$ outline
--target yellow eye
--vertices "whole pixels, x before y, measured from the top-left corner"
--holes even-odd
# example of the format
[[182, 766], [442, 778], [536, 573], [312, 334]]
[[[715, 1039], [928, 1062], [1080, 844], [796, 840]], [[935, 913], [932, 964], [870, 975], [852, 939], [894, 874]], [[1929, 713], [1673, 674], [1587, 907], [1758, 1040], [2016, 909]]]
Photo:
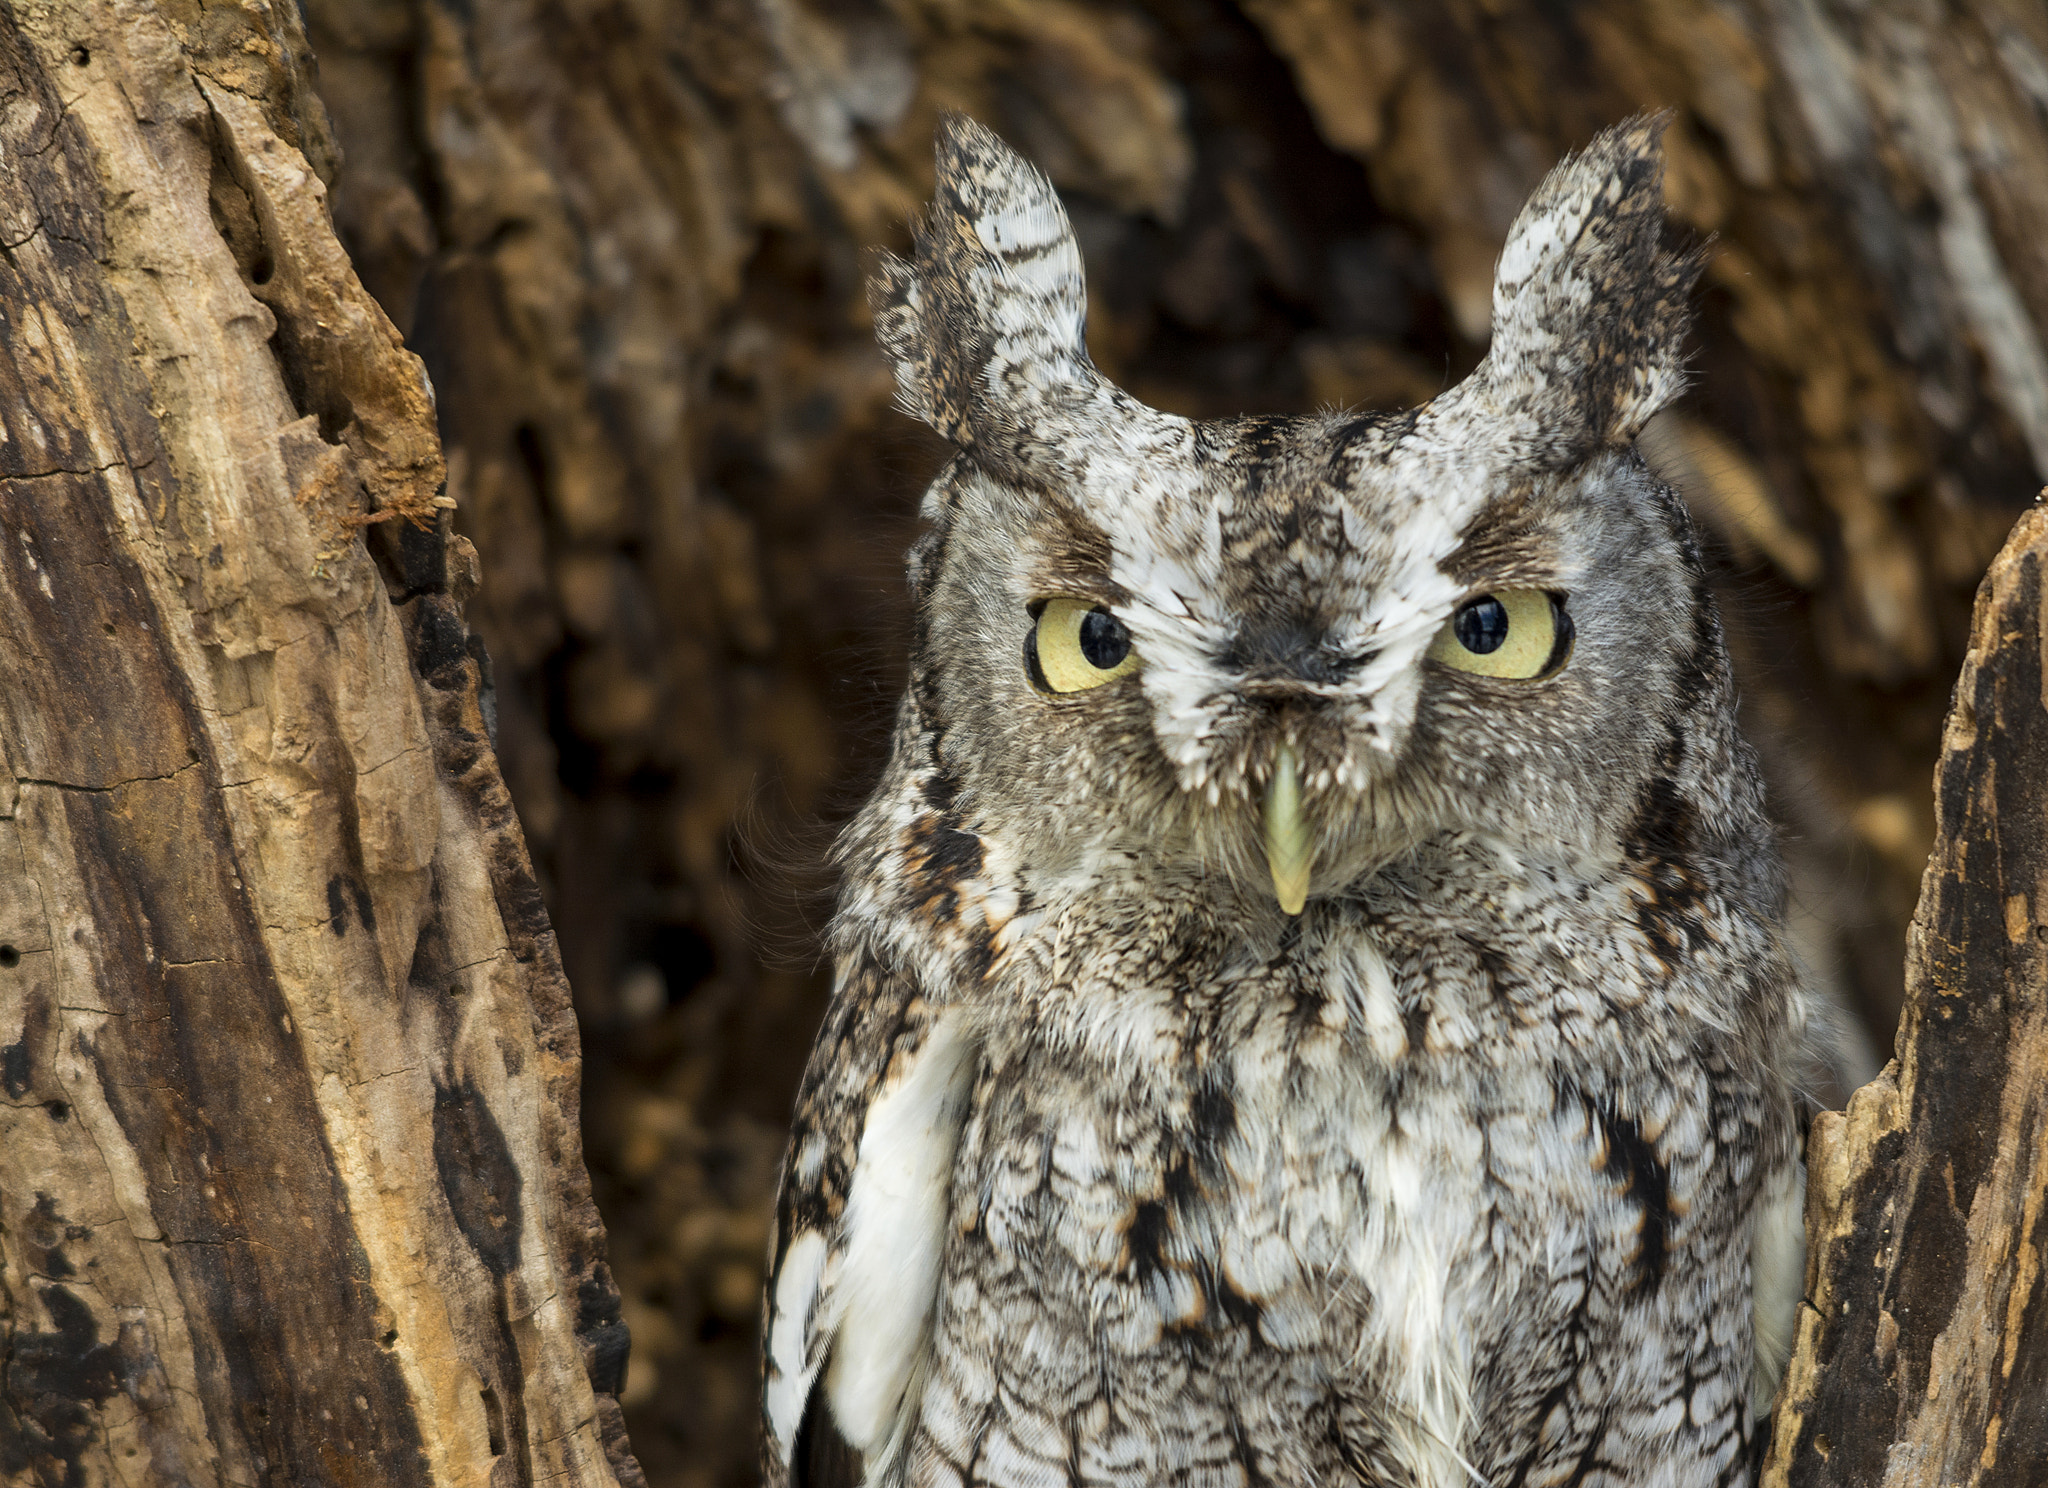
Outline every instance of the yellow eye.
[[1535, 679], [1558, 671], [1569, 659], [1575, 627], [1561, 600], [1546, 591], [1522, 588], [1481, 595], [1463, 603], [1433, 640], [1426, 656], [1460, 671], [1489, 677], [1520, 680]]
[[1128, 629], [1105, 609], [1082, 599], [1052, 598], [1040, 602], [1036, 623], [1026, 645], [1026, 662], [1032, 681], [1043, 691], [1071, 693], [1093, 688], [1136, 670], [1139, 664]]

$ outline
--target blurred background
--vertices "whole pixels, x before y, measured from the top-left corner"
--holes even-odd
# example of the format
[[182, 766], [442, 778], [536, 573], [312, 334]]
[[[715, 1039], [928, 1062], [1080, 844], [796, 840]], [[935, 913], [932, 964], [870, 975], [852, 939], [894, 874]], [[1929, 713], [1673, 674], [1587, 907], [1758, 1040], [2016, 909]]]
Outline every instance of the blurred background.
[[460, 526], [481, 551], [485, 584], [470, 609], [494, 663], [500, 751], [546, 890], [583, 1021], [587, 1150], [635, 1343], [626, 1399], [635, 1447], [655, 1488], [752, 1482], [756, 1302], [782, 1127], [826, 991], [815, 947], [831, 898], [822, 853], [876, 771], [907, 642], [901, 563], [918, 495], [946, 450], [894, 411], [860, 291], [864, 249], [907, 244], [906, 221], [929, 190], [934, 120], [953, 107], [993, 125], [1046, 169], [1064, 194], [1089, 263], [1094, 357], [1138, 397], [1187, 415], [1416, 403], [1465, 374], [1484, 352], [1491, 265], [1517, 206], [1559, 154], [1637, 109], [1670, 107], [1668, 196], [1679, 223], [1714, 242], [1692, 352], [1696, 387], [1645, 441], [1650, 458], [1685, 490], [1709, 538], [1749, 716], [1795, 867], [1799, 950], [1846, 1006], [1845, 1077], [1860, 1078], [1890, 1051], [1904, 936], [1932, 828], [1929, 776], [1977, 578], [2048, 467], [2048, 11], [2035, 0], [1102, 0], [304, 0], [318, 99], [301, 99], [302, 132], [358, 271], [432, 373]]

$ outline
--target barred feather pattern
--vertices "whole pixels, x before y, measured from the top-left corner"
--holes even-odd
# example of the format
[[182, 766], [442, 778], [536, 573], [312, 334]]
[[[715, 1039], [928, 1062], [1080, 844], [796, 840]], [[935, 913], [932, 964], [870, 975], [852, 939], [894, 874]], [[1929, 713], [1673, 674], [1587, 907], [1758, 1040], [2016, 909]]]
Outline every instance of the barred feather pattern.
[[[1749, 1483], [1773, 1367], [1756, 1342], [1785, 1336], [1786, 1207], [1799, 1192], [1794, 1087], [1806, 1005], [1782, 946], [1783, 876], [1684, 504], [1647, 473], [1630, 440], [1683, 385], [1678, 352], [1697, 256], [1665, 245], [1655, 118], [1621, 125], [1560, 166], [1526, 206], [1501, 257], [1490, 355], [1468, 381], [1409, 412], [1193, 422], [1143, 408], [1088, 363], [1081, 259], [1051, 184], [982, 127], [950, 118], [914, 261], [882, 260], [871, 299], [905, 407], [960, 446], [926, 498], [927, 531], [912, 554], [916, 649], [884, 779], [843, 840], [833, 1002], [798, 1099], [764, 1306], [763, 1460], [769, 1484], [943, 1485], [1737, 1485]], [[1576, 633], [1559, 668], [1523, 682], [1464, 674], [1431, 659], [1431, 641], [1475, 594], [1546, 590]], [[1029, 678], [1036, 603], [1082, 597], [1120, 622], [1142, 665], [1106, 686], [1056, 696]], [[1261, 849], [1261, 802], [1283, 746], [1298, 764], [1315, 870], [1298, 915], [1278, 904]]]

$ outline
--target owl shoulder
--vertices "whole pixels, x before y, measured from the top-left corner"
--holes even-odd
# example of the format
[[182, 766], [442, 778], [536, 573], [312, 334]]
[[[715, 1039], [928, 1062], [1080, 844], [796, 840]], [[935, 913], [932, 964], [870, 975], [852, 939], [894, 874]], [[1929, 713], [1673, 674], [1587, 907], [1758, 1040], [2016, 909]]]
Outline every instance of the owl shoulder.
[[926, 994], [916, 974], [865, 945], [840, 956], [832, 1001], [801, 1086], [778, 1198], [763, 1319], [764, 1472], [767, 1484], [824, 1487], [842, 1478], [844, 1464], [869, 1461], [890, 1448], [921, 1353], [938, 1280], [951, 1166], [974, 1060], [963, 1014]]

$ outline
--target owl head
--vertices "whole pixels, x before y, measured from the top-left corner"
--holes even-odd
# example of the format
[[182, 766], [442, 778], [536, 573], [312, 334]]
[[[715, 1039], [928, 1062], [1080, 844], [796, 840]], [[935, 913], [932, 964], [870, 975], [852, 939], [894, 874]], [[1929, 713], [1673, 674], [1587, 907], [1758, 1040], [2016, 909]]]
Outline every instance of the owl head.
[[935, 199], [915, 235], [914, 263], [882, 256], [869, 295], [902, 406], [958, 446], [926, 498], [927, 533], [911, 556], [918, 624], [912, 702], [952, 806], [1044, 883], [1187, 878], [1293, 913], [1442, 833], [1484, 836], [1524, 855], [1616, 852], [1649, 790], [1726, 733], [1725, 661], [1682, 506], [1636, 456], [1633, 436], [1681, 388], [1680, 346], [1700, 257], [1665, 245], [1658, 119], [1622, 124], [1555, 169], [1518, 216], [1497, 266], [1489, 353], [1469, 378], [1409, 411], [1195, 421], [1150, 409], [1104, 379], [1087, 355], [1083, 264], [1062, 205], [1047, 179], [982, 126], [954, 116], [940, 128]]

